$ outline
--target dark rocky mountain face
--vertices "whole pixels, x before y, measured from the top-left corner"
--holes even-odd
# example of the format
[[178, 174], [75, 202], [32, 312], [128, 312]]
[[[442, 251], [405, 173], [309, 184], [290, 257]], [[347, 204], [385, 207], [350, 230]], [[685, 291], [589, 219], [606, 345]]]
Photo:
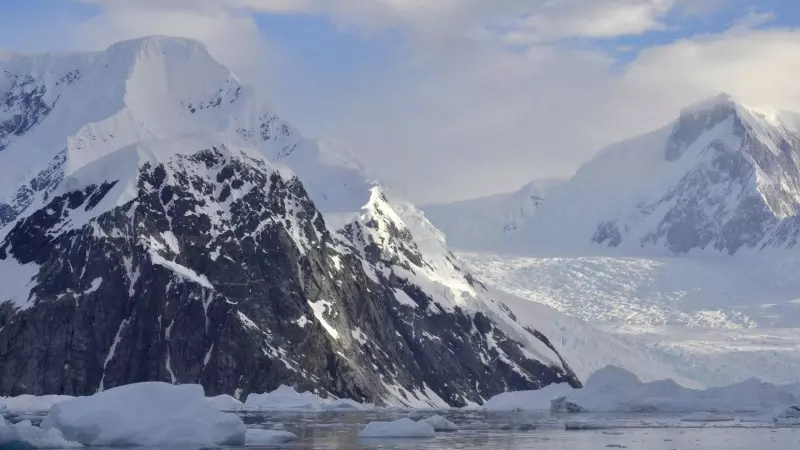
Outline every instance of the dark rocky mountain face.
[[[123, 181], [109, 180], [57, 195], [53, 187], [62, 181], [55, 175], [46, 177], [38, 191], [47, 192], [46, 206], [34, 212], [5, 211], [9, 229], [0, 245], [0, 261], [39, 268], [31, 283], [28, 299], [0, 303], [0, 395], [39, 394], [85, 395], [122, 384], [151, 380], [204, 384], [208, 395], [226, 393], [242, 398], [248, 393], [269, 391], [283, 384], [359, 400], [382, 403], [398, 397], [411, 404], [439, 397], [452, 406], [461, 406], [507, 390], [534, 389], [555, 382], [580, 383], [565, 363], [548, 363], [532, 358], [517, 338], [510, 336], [497, 318], [480, 311], [443, 307], [425, 288], [392, 267], [400, 266], [411, 272], [424, 263], [408, 230], [400, 229], [378, 215], [352, 223], [342, 233], [332, 234], [297, 178], [285, 179], [262, 159], [221, 146], [147, 163], [140, 166], [132, 200], [116, 202]], [[528, 337], [552, 348], [544, 335], [527, 328]], [[396, 290], [402, 290], [417, 306], [397, 301]], [[510, 313], [502, 320], [515, 321]]]
[[12, 222], [38, 199], [45, 203], [48, 200], [51, 193], [63, 180], [63, 166], [66, 156], [66, 149], [57, 155], [50, 163], [46, 169], [42, 171], [28, 183], [18, 188], [12, 197], [6, 202], [0, 202], [0, 228]]
[[59, 98], [60, 92], [64, 87], [72, 84], [81, 79], [81, 72], [79, 68], [66, 73], [52, 84], [58, 92], [53, 93], [48, 97], [48, 90], [47, 86], [40, 77], [32, 73], [15, 73], [7, 72], [3, 73], [9, 87], [0, 91], [0, 152], [6, 148], [12, 138], [21, 136], [39, 124], [49, 115]]

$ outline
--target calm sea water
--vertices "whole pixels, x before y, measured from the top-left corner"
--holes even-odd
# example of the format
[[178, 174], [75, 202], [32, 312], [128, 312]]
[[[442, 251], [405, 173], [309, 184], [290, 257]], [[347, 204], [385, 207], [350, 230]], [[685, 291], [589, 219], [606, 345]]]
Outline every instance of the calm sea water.
[[[248, 426], [285, 429], [299, 435], [301, 440], [277, 448], [318, 450], [329, 449], [428, 449], [432, 450], [459, 449], [469, 450], [476, 449], [517, 450], [527, 449], [548, 450], [583, 450], [613, 448], [652, 450], [718, 449], [723, 450], [779, 450], [800, 449], [800, 428], [774, 428], [771, 424], [737, 420], [729, 422], [707, 424], [681, 421], [679, 417], [666, 415], [574, 415], [554, 416], [547, 414], [490, 414], [478, 412], [438, 412], [460, 426], [459, 432], [438, 434], [434, 440], [374, 440], [358, 439], [357, 434], [363, 424], [372, 420], [392, 420], [400, 417], [423, 418], [437, 413], [412, 412], [300, 414], [249, 414], [243, 416]], [[610, 428], [584, 431], [567, 431], [564, 426], [566, 420]]]
[[[507, 450], [591, 450], [611, 448], [624, 448], [640, 450], [683, 450], [692, 449], [715, 450], [781, 450], [800, 449], [800, 428], [777, 428], [768, 423], [753, 422], [744, 417], [728, 422], [706, 424], [681, 421], [679, 417], [667, 415], [573, 415], [555, 416], [547, 414], [507, 413], [500, 414], [465, 411], [422, 412], [418, 411], [375, 411], [371, 412], [323, 413], [241, 413], [248, 427], [286, 430], [298, 435], [300, 440], [287, 444], [259, 448], [316, 450], [427, 449], [431, 450], [480, 449]], [[381, 440], [361, 439], [356, 436], [364, 423], [376, 420], [392, 420], [403, 417], [419, 419], [436, 414], [442, 415], [459, 425], [459, 431], [450, 433], [438, 433], [435, 439]], [[567, 419], [607, 429], [574, 431], [564, 430]], [[163, 448], [149, 450], [169, 450]]]

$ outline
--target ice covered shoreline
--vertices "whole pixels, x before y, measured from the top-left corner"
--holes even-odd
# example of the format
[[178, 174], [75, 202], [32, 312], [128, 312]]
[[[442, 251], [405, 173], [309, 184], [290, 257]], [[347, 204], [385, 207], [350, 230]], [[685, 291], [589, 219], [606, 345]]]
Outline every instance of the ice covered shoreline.
[[[269, 393], [249, 395], [244, 403], [230, 396], [206, 397], [201, 386], [150, 382], [117, 387], [91, 396], [74, 398], [61, 396], [0, 398], [0, 412], [9, 417], [27, 413], [47, 413], [38, 427], [25, 420], [13, 424], [0, 423], [0, 443], [21, 442], [29, 448], [65, 448], [85, 446], [171, 446], [188, 445], [240, 447], [288, 442], [298, 437], [287, 431], [246, 427], [238, 413], [272, 413], [282, 411], [313, 413], [363, 413], [373, 418], [360, 429], [359, 439], [431, 438], [440, 433], [457, 432], [461, 426], [439, 415], [413, 420], [407, 417], [387, 421], [379, 417], [380, 410], [406, 415], [409, 409], [382, 408], [345, 399], [326, 399], [310, 392], [299, 393], [289, 386], [283, 386]], [[728, 387], [696, 390], [683, 387], [670, 380], [643, 382], [630, 372], [611, 366], [598, 371], [590, 377], [582, 389], [573, 389], [565, 385], [551, 385], [539, 390], [507, 393], [493, 397], [482, 406], [448, 411], [479, 414], [526, 412], [565, 414], [562, 425], [565, 430], [596, 430], [638, 427], [676, 427], [687, 428], [728, 423], [732, 426], [743, 426], [750, 422], [770, 427], [800, 427], [800, 390], [797, 385], [778, 386], [756, 380], [749, 380]], [[591, 420], [591, 413], [624, 413], [645, 417], [654, 413], [674, 413], [674, 423], [666, 424], [649, 422], [620, 425], [611, 420]]]

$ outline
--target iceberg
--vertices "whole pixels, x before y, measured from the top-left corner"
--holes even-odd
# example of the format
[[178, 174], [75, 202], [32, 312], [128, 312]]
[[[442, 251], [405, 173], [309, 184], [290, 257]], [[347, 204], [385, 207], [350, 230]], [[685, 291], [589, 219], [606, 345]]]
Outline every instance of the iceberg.
[[61, 432], [66, 439], [90, 446], [208, 446], [227, 445], [240, 446], [245, 444], [245, 426], [240, 418], [234, 414], [220, 412], [208, 403], [201, 385], [173, 385], [161, 382], [147, 382], [118, 387], [86, 397], [78, 398], [55, 405], [42, 422], [41, 427], [44, 431], [55, 429]]
[[480, 409], [491, 411], [550, 411], [553, 400], [570, 395], [576, 390], [565, 383], [548, 385], [540, 390], [511, 392], [505, 392], [490, 398]]
[[576, 390], [567, 396], [553, 400], [551, 410], [562, 412], [675, 412], [680, 413], [709, 412], [724, 413], [773, 411], [778, 407], [793, 404], [796, 399], [795, 395], [788, 389], [754, 379], [744, 381], [730, 386], [697, 390], [684, 387], [671, 380], [663, 380], [646, 383], [642, 382], [632, 373], [616, 367], [609, 366], [596, 372], [588, 378], [585, 388]]
[[325, 399], [311, 392], [304, 392], [300, 393], [290, 386], [282, 385], [272, 392], [260, 394], [255, 393], [249, 394], [245, 401], [244, 406], [244, 410], [288, 410], [321, 411], [360, 410], [374, 409], [374, 404], [362, 404], [350, 399]]

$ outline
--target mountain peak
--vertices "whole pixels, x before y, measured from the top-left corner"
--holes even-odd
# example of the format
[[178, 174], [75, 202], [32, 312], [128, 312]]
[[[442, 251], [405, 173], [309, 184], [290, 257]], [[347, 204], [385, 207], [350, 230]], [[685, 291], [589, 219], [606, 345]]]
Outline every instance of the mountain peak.
[[734, 109], [739, 103], [735, 98], [729, 94], [724, 92], [714, 96], [701, 100], [685, 108], [681, 111], [681, 115], [692, 114], [711, 111], [719, 109]]
[[687, 149], [702, 136], [716, 127], [733, 118], [732, 126], [741, 128], [743, 122], [751, 122], [757, 118], [765, 118], [763, 114], [757, 113], [750, 108], [744, 106], [728, 94], [723, 93], [694, 104], [682, 110], [678, 119], [674, 124], [667, 146], [665, 154], [666, 160], [672, 162], [680, 159]]
[[208, 53], [207, 47], [200, 41], [194, 39], [170, 36], [158, 35], [152, 35], [114, 43], [109, 46], [107, 51], [130, 51], [159, 50], [166, 51], [171, 50], [178, 51], [176, 50], [195, 52]]
[[773, 125], [785, 125], [785, 122], [793, 120], [788, 118], [798, 115], [797, 113], [761, 104], [754, 104], [750, 102], [746, 102], [739, 98], [727, 93], [720, 93], [720, 94], [704, 99], [685, 108], [681, 111], [680, 117], [693, 117], [704, 114], [716, 114], [725, 113], [735, 114], [748, 120], [754, 119], [766, 121]]
[[149, 72], [149, 77], [175, 76], [184, 80], [184, 84], [193, 80], [187, 76], [193, 71], [200, 80], [208, 80], [207, 72], [215, 78], [221, 76], [225, 78], [233, 76], [229, 69], [212, 57], [203, 42], [191, 39], [163, 36], [149, 36], [113, 44], [105, 51], [106, 64], [123, 68], [129, 67], [132, 73], [143, 64], [145, 70]]

